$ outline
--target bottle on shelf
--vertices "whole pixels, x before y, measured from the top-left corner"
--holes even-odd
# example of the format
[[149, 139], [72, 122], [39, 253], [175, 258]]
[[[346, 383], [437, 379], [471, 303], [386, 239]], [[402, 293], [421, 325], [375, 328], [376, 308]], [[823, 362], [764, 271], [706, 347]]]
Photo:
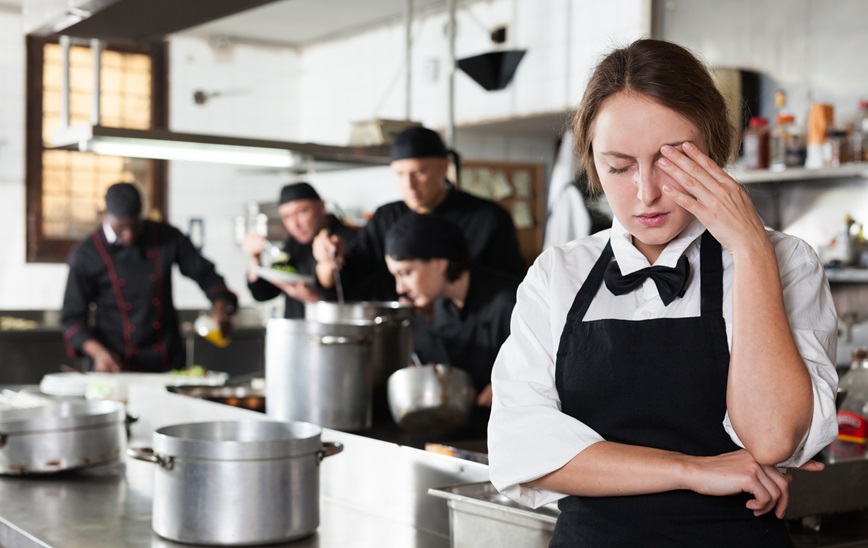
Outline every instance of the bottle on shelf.
[[795, 119], [793, 115], [787, 114], [778, 114], [776, 118], [776, 122], [771, 130], [770, 143], [770, 152], [769, 167], [774, 170], [782, 170], [786, 168], [788, 164], [787, 159], [787, 149], [790, 138], [790, 131]]
[[853, 132], [854, 138], [854, 145], [851, 149], [854, 162], [864, 161], [868, 161], [868, 101], [862, 99], [859, 104], [859, 115]]
[[744, 134], [743, 141], [743, 164], [746, 169], [767, 169], [769, 166], [770, 144], [770, 134], [768, 124], [768, 120], [762, 117], [755, 116], [750, 119], [748, 127]]

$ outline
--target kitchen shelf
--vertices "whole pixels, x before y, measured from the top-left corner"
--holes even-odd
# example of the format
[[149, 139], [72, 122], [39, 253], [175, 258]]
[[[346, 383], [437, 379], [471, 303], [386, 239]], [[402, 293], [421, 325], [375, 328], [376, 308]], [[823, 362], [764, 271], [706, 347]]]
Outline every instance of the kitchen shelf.
[[781, 182], [857, 178], [868, 178], [868, 162], [860, 162], [858, 163], [849, 163], [834, 167], [814, 168], [788, 168], [781, 170], [746, 170], [735, 167], [728, 168], [727, 172], [739, 182], [743, 184], [774, 183]]
[[826, 268], [825, 270], [826, 276], [829, 282], [846, 283], [868, 283], [868, 269], [854, 268]]

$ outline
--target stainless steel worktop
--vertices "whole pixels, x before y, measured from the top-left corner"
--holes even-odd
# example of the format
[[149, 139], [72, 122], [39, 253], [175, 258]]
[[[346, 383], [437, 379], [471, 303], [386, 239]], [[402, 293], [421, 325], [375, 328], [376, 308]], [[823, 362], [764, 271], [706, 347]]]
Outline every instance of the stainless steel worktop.
[[[284, 545], [296, 548], [367, 547], [447, 548], [449, 544], [448, 510], [443, 501], [427, 494], [428, 488], [489, 479], [486, 466], [412, 448], [326, 429], [322, 435], [323, 441], [337, 441], [344, 444], [344, 452], [324, 460], [321, 466], [321, 523], [315, 535]], [[7, 548], [57, 547], [70, 548], [191, 546], [167, 541], [157, 536], [150, 528], [154, 464], [128, 459], [121, 463], [65, 474], [34, 477], [0, 477], [0, 546]], [[142, 387], [131, 387], [129, 403], [130, 413], [140, 419], [132, 425], [130, 445], [150, 445], [152, 431], [167, 424], [216, 420], [269, 420], [263, 414]]]

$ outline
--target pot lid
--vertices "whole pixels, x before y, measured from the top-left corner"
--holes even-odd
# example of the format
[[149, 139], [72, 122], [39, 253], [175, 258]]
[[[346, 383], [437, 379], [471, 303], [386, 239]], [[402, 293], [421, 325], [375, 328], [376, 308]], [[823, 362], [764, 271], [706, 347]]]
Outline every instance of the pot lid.
[[15, 409], [0, 411], [0, 431], [6, 434], [25, 433], [31, 433], [82, 428], [121, 423], [125, 418], [125, 409], [123, 403], [107, 400], [72, 400], [53, 403], [42, 406], [23, 409]]
[[249, 421], [221, 421], [177, 424], [163, 427], [155, 431], [153, 439], [154, 452], [167, 456], [219, 461], [276, 459], [314, 454], [321, 449], [320, 435], [322, 428], [313, 424], [299, 421], [287, 422], [247, 420]]

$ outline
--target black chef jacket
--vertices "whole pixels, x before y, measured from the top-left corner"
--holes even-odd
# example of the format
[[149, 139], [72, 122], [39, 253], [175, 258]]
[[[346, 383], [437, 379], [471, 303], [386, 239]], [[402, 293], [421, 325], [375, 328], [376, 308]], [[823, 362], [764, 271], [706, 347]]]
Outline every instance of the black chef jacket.
[[[449, 299], [440, 299], [435, 303], [433, 318], [427, 318], [424, 313], [417, 315], [414, 325], [414, 344], [416, 353], [424, 363], [442, 363], [468, 371], [478, 394], [489, 384], [493, 365], [501, 346], [510, 334], [510, 319], [516, 300], [516, 291], [521, 280], [507, 273], [495, 271], [478, 265], [471, 267], [470, 284], [463, 308], [459, 310]], [[464, 427], [436, 436], [426, 436], [426, 440], [430, 442], [486, 438], [490, 409], [474, 405]]]
[[[289, 318], [305, 318], [305, 303], [297, 300], [283, 293], [282, 290], [262, 278], [260, 278], [253, 282], [248, 282], [248, 287], [254, 299], [258, 301], [268, 301], [282, 294], [285, 295], [285, 302], [284, 317]], [[289, 256], [289, 263], [301, 274], [315, 275], [316, 263], [312, 251], [312, 243], [301, 244], [290, 237], [285, 242], [284, 249]], [[342, 237], [348, 244], [355, 240], [358, 234], [355, 230], [345, 225], [332, 214], [327, 214], [327, 227], [330, 233]], [[324, 300], [336, 300], [336, 291], [333, 287], [329, 290], [319, 287], [320, 297]]]
[[432, 318], [428, 318], [424, 313], [417, 315], [414, 325], [414, 349], [423, 363], [442, 363], [463, 369], [471, 375], [476, 389], [479, 393], [490, 383], [491, 371], [500, 347], [510, 334], [510, 319], [516, 300], [516, 291], [521, 280], [509, 274], [475, 265], [470, 268], [470, 282], [463, 309], [459, 309], [448, 299], [438, 299], [435, 304]]
[[[450, 186], [447, 196], [431, 213], [451, 221], [461, 228], [467, 239], [470, 253], [473, 260], [481, 265], [523, 277], [527, 269], [519, 249], [516, 232], [511, 216], [504, 208], [493, 202], [467, 193]], [[347, 297], [352, 300], [376, 300], [391, 301], [397, 298], [395, 279], [387, 269], [384, 250], [386, 233], [399, 219], [411, 211], [402, 200], [380, 206], [352, 245], [348, 247], [341, 276]]]
[[[185, 366], [185, 356], [172, 295], [172, 266], [177, 263], [182, 274], [196, 281], [212, 302], [219, 298], [227, 299], [233, 307], [237, 306], [237, 297], [229, 290], [213, 264], [201, 255], [186, 236], [168, 224], [143, 220], [143, 232], [131, 247], [108, 243], [103, 228], [99, 229], [76, 245], [69, 257], [69, 273], [62, 311], [62, 323], [67, 351], [71, 357], [82, 355], [82, 344], [93, 337], [120, 356], [124, 370], [159, 372]], [[96, 304], [95, 325], [88, 325], [89, 305]]]

